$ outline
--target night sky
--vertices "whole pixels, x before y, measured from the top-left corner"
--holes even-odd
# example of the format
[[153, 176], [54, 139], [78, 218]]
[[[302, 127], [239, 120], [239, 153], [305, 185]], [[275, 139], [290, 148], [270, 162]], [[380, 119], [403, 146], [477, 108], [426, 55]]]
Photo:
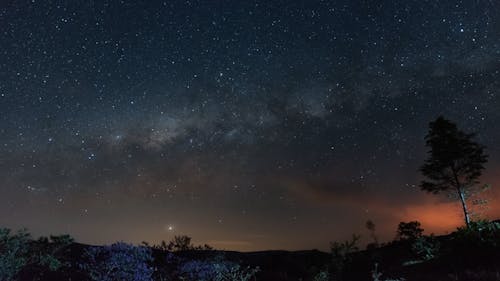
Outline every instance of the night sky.
[[352, 232], [362, 234], [365, 242], [370, 241], [364, 222], [371, 219], [381, 240], [394, 239], [397, 222], [419, 219], [427, 232], [446, 233], [463, 222], [459, 203], [420, 191], [418, 169], [427, 155], [424, 140], [429, 122], [441, 114], [457, 123], [460, 128], [478, 133], [477, 140], [486, 146], [490, 159], [481, 181], [494, 186], [487, 196], [491, 203], [483, 215], [500, 218], [496, 187], [500, 184], [500, 126], [500, 3], [491, 0], [439, 1], [408, 0], [352, 1], [277, 0], [151, 1], [7, 1], [0, 2], [0, 226], [15, 228], [27, 227], [34, 235], [68, 233], [81, 242], [94, 244], [170, 240], [174, 235], [187, 234], [197, 243], [207, 243], [217, 248], [242, 250], [327, 248], [330, 241], [348, 238]]

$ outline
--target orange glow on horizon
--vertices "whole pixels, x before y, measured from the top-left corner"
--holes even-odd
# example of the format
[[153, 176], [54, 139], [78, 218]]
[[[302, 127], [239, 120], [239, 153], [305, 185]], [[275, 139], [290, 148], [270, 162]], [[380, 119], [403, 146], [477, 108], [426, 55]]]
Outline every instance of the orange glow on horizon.
[[[434, 233], [439, 234], [448, 233], [456, 230], [456, 228], [465, 225], [464, 217], [461, 205], [459, 199], [448, 202], [438, 202], [440, 194], [439, 196], [429, 195], [429, 199], [425, 200], [422, 204], [409, 206], [405, 208], [403, 220], [407, 221], [416, 220], [420, 221], [426, 233]], [[491, 183], [491, 189], [485, 191], [479, 195], [480, 198], [487, 199], [488, 201], [483, 210], [473, 205], [471, 199], [467, 202], [470, 213], [479, 212], [479, 217], [481, 218], [494, 220], [496, 219], [500, 219], [500, 205], [496, 204], [498, 198], [500, 198], [500, 191], [496, 187], [500, 185], [500, 180], [486, 180], [487, 183]], [[473, 215], [470, 219], [474, 219]]]
[[439, 203], [431, 202], [424, 204], [407, 207], [405, 211], [406, 216], [401, 220], [406, 221], [412, 221], [416, 220], [420, 222], [426, 233], [433, 233], [440, 234], [452, 232], [458, 227], [464, 224], [463, 214], [459, 202], [455, 202]]

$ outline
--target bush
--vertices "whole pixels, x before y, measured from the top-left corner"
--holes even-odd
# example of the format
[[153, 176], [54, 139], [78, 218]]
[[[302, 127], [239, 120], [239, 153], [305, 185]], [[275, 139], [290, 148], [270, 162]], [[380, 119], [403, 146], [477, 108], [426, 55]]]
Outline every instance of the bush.
[[0, 231], [0, 281], [7, 281], [14, 280], [16, 276], [28, 262], [30, 234], [25, 230], [21, 230], [12, 235], [10, 229], [2, 228]]
[[469, 227], [461, 227], [457, 229], [456, 236], [457, 241], [468, 245], [474, 247], [479, 247], [496, 248], [500, 246], [500, 223], [496, 221], [492, 222], [485, 220], [480, 220], [478, 221], [474, 221], [470, 223]]
[[92, 247], [86, 250], [84, 254], [84, 262], [80, 264], [80, 268], [86, 271], [92, 280], [107, 281], [125, 280], [130, 281], [152, 281], [153, 270], [149, 265], [152, 261], [151, 249], [144, 247], [139, 247], [121, 242], [109, 246], [97, 247]]
[[41, 237], [36, 241], [32, 241], [31, 235], [24, 229], [12, 234], [10, 229], [4, 228], [0, 230], [0, 280], [15, 280], [19, 273], [24, 269], [28, 267], [35, 268], [41, 270], [40, 275], [46, 270], [55, 271], [67, 264], [62, 261], [64, 250], [74, 240], [68, 235]]
[[330, 280], [330, 276], [328, 271], [321, 271], [317, 273], [314, 277], [313, 281], [328, 281]]
[[437, 240], [434, 235], [429, 235], [431, 236], [422, 236], [417, 238], [412, 245], [412, 250], [415, 255], [416, 255], [418, 259], [426, 261], [433, 259], [439, 254], [440, 247], [440, 243]]
[[161, 281], [180, 280], [177, 276], [177, 269], [182, 259], [170, 252], [165, 253], [157, 251], [153, 253], [153, 257], [155, 266], [154, 268], [153, 279], [156, 280]]
[[197, 281], [248, 281], [252, 279], [259, 270], [259, 268], [243, 267], [236, 263], [224, 260], [220, 257], [218, 257], [214, 260], [201, 260], [189, 261], [181, 265], [179, 269], [179, 273], [182, 279], [182, 280]]
[[74, 242], [73, 238], [68, 235], [64, 235], [54, 236], [51, 235], [49, 238], [45, 237], [41, 237], [33, 244], [31, 252], [36, 254], [31, 256], [31, 264], [37, 264], [43, 267], [45, 267], [54, 272], [64, 266], [68, 266], [69, 264], [62, 261], [65, 257], [67, 247]]
[[[192, 238], [188, 236], [184, 235], [180, 235], [178, 236], [174, 236], [174, 238], [169, 242], [161, 241], [161, 244], [152, 246], [155, 249], [165, 251], [178, 251], [199, 250], [213, 250], [213, 247], [210, 246], [206, 244], [202, 245], [198, 245], [196, 246], [191, 242]], [[149, 246], [147, 243], [144, 245]]]
[[403, 278], [397, 278], [383, 279], [382, 276], [383, 276], [382, 272], [380, 272], [378, 267], [378, 263], [375, 263], [374, 268], [371, 272], [371, 280], [374, 281], [404, 281], [407, 279]]
[[343, 242], [332, 242], [330, 246], [331, 250], [332, 260], [331, 269], [331, 273], [335, 280], [343, 280], [343, 274], [347, 265], [351, 262], [350, 254], [351, 254], [359, 249], [357, 245], [361, 236], [353, 234], [351, 239]]

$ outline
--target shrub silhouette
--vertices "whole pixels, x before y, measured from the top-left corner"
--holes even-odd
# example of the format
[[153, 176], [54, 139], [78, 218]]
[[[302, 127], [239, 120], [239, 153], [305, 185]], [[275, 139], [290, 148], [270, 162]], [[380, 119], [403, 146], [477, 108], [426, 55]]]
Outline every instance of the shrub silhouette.
[[346, 266], [351, 262], [351, 258], [349, 255], [355, 251], [359, 250], [358, 245], [357, 245], [361, 237], [358, 235], [353, 234], [350, 240], [347, 240], [343, 242], [331, 242], [330, 246], [332, 258], [331, 270], [331, 276], [336, 280], [343, 280], [344, 271]]
[[[206, 244], [202, 245], [198, 245], [196, 246], [192, 244], [192, 238], [186, 235], [178, 235], [180, 236], [175, 236], [172, 240], [167, 243], [167, 242], [163, 241], [158, 245], [154, 245], [153, 248], [156, 249], [166, 251], [177, 251], [198, 250], [213, 250], [213, 247], [210, 246]], [[149, 246], [148, 244], [143, 242], [144, 245]]]
[[411, 221], [409, 222], [400, 222], [398, 226], [396, 239], [401, 240], [415, 240], [420, 237], [422, 236], [424, 229], [421, 228], [421, 226], [420, 222], [416, 221]]
[[172, 248], [173, 250], [182, 251], [189, 250], [193, 248], [193, 246], [191, 243], [192, 238], [188, 236], [184, 235], [180, 236], [175, 236], [171, 242]]

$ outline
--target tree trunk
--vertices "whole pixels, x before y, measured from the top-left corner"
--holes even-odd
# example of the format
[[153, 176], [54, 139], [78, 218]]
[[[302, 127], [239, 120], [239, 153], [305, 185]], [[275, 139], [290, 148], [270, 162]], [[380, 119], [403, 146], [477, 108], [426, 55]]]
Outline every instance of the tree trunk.
[[470, 227], [470, 221], [469, 214], [466, 203], [464, 192], [462, 188], [462, 184], [460, 182], [456, 171], [454, 167], [452, 167], [451, 170], [452, 170], [455, 181], [455, 186], [459, 195], [461, 201], [462, 207], [464, 213], [464, 217], [467, 229], [468, 228]]
[[458, 190], [459, 195], [461, 202], [464, 214], [465, 221], [467, 229], [468, 227], [469, 229], [470, 223], [469, 212], [468, 211], [465, 198], [464, 193], [461, 188], [457, 188]]

